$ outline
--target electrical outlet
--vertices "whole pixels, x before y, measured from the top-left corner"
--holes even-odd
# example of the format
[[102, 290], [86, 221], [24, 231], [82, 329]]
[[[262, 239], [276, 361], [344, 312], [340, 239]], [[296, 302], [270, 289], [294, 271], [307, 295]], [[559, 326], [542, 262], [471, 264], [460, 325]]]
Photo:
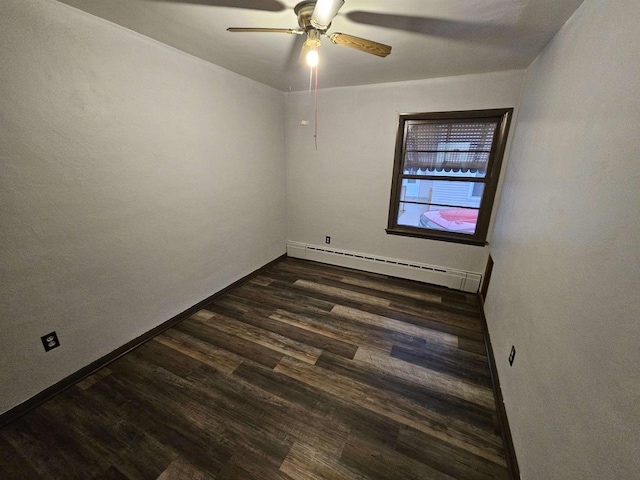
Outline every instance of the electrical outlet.
[[331, 242], [331, 238], [330, 236], [326, 236], [325, 238], [325, 242], [326, 244], [330, 244]]
[[512, 366], [515, 358], [516, 350], [515, 351], [515, 346], [512, 346], [511, 351], [509, 356], [509, 360], [510, 366]]
[[55, 331], [41, 337], [41, 338], [45, 351], [49, 351], [61, 345], [60, 344], [57, 335]]

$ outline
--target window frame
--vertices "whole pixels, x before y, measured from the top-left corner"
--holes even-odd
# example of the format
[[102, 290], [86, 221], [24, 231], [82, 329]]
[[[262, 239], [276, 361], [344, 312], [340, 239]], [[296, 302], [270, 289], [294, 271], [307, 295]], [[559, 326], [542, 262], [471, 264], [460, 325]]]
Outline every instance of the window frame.
[[[397, 235], [460, 243], [479, 246], [483, 246], [487, 244], [486, 240], [507, 141], [509, 129], [513, 112], [513, 108], [442, 112], [400, 114], [396, 139], [393, 173], [391, 188], [387, 234]], [[470, 123], [480, 121], [486, 122], [493, 121], [497, 123], [488, 160], [486, 173], [484, 178], [476, 177], [450, 177], [442, 176], [438, 180], [465, 182], [481, 182], [485, 184], [483, 195], [478, 211], [478, 219], [476, 225], [476, 230], [473, 235], [397, 224], [398, 214], [401, 202], [402, 180], [408, 178], [425, 179], [422, 175], [404, 175], [403, 170], [406, 142], [407, 125], [411, 123], [454, 123], [466, 120]]]

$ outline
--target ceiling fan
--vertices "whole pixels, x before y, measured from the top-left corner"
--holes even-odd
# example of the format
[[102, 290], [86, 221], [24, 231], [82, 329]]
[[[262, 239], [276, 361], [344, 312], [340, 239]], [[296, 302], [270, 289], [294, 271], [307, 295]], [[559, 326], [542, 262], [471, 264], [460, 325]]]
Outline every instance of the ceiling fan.
[[230, 32], [284, 33], [294, 35], [306, 35], [301, 54], [301, 59], [305, 58], [310, 67], [318, 64], [318, 55], [317, 50], [320, 45], [322, 35], [327, 36], [332, 43], [349, 47], [367, 53], [381, 57], [385, 57], [390, 54], [392, 47], [384, 44], [342, 33], [327, 33], [335, 16], [344, 4], [344, 0], [306, 0], [297, 4], [294, 8], [300, 29], [284, 28], [239, 28], [233, 27], [226, 29]]

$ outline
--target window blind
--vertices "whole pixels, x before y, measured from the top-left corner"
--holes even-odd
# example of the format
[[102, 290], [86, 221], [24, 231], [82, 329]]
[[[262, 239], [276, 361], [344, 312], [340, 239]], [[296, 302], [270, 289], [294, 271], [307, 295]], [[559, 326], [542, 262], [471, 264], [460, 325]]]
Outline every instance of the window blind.
[[403, 169], [405, 174], [417, 174], [433, 172], [486, 172], [495, 131], [498, 124], [495, 120], [491, 122], [440, 123], [428, 122], [407, 124]]

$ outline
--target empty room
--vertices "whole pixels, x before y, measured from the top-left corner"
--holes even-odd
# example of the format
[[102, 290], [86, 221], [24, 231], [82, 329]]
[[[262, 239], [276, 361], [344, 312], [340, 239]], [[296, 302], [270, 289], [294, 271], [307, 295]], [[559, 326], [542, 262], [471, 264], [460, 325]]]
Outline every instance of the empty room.
[[420, 479], [633, 480], [640, 472], [640, 63], [640, 2], [633, 0], [1, 0], [0, 9], [0, 479], [227, 479], [231, 480]]

